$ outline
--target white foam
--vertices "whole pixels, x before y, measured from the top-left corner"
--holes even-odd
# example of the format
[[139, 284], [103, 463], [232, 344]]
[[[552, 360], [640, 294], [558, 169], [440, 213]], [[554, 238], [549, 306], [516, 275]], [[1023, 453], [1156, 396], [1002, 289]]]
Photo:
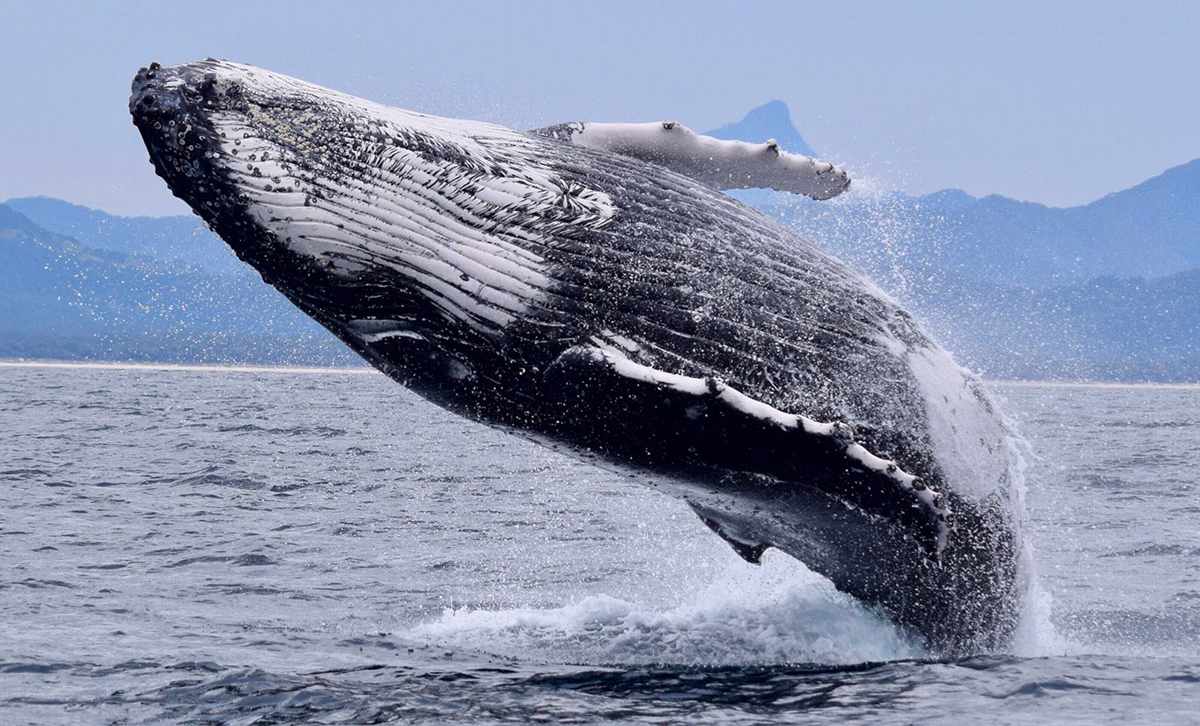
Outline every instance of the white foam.
[[790, 663], [845, 664], [919, 657], [924, 653], [889, 622], [849, 597], [835, 591], [829, 583], [781, 553], [770, 552], [759, 569], [740, 562], [731, 566], [721, 579], [673, 607], [635, 602], [604, 594], [592, 595], [561, 607], [494, 610], [463, 608], [447, 609], [438, 619], [415, 626], [406, 636], [438, 646], [481, 651], [526, 660], [568, 663], [643, 665], [764, 665]]

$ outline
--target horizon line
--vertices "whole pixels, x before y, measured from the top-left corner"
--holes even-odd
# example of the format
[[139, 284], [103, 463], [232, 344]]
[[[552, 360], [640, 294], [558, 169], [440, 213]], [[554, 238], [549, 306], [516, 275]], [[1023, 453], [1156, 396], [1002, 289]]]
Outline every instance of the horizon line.
[[51, 359], [0, 359], [0, 368], [90, 369], [99, 370], [141, 370], [195, 372], [274, 373], [353, 375], [363, 375], [367, 374], [384, 375], [380, 371], [367, 365], [358, 366], [334, 367], [291, 365], [228, 364], [208, 363], [190, 363], [114, 361], [78, 361]]
[[[143, 370], [189, 372], [278, 373], [313, 375], [325, 374], [334, 375], [386, 375], [369, 365], [337, 367], [290, 365], [147, 362], [101, 361], [76, 361], [52, 359], [0, 359], [0, 368], [27, 368], [105, 370]], [[982, 378], [989, 385], [1020, 387], [1134, 388], [1189, 389], [1200, 389], [1200, 382], [1165, 382], [1143, 381], [1137, 382], [1070, 380], [1000, 379]]]

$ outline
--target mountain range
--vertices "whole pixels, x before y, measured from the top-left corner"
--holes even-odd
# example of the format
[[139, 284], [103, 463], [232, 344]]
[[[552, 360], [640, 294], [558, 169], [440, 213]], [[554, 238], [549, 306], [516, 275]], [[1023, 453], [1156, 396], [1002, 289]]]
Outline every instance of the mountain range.
[[[975, 197], [955, 188], [916, 197], [898, 192], [874, 193], [853, 184], [847, 193], [831, 201], [817, 202], [795, 195], [760, 190], [738, 191], [734, 195], [834, 250], [862, 264], [865, 257], [894, 253], [947, 275], [981, 282], [1040, 287], [1083, 282], [1099, 276], [1156, 277], [1200, 267], [1200, 158], [1168, 170], [1127, 190], [1115, 192], [1083, 206], [1060, 208], [994, 195]], [[786, 105], [777, 100], [752, 110], [742, 121], [709, 133], [758, 142], [765, 135], [775, 137], [786, 150], [816, 156], [792, 126]], [[868, 263], [870, 273], [880, 271]]]
[[1155, 277], [1200, 267], [1200, 163], [1199, 159], [1170, 169], [1142, 183], [1082, 206], [1059, 208], [992, 195], [978, 199], [960, 190], [946, 190], [923, 196], [851, 192], [828, 204], [787, 195], [760, 193], [753, 204], [840, 251], [890, 245], [944, 273], [981, 282], [1003, 281], [1038, 287], [1082, 282], [1103, 275]]
[[[323, 329], [303, 315], [248, 267], [224, 260], [233, 257], [221, 242], [190, 217], [122, 218], [41, 197], [0, 205], [0, 357], [220, 363], [256, 362], [343, 365], [357, 363], [357, 359]], [[210, 247], [215, 258], [190, 264], [180, 261], [197, 255], [192, 246]], [[53, 231], [17, 211], [17, 207], [32, 209]], [[62, 234], [63, 228], [76, 232], [78, 238]], [[85, 214], [94, 224], [79, 225]]]
[[[1200, 159], [1083, 206], [1057, 208], [995, 196], [977, 198], [955, 189], [917, 196], [898, 193], [871, 194], [855, 187], [838, 199], [822, 202], [764, 190], [739, 191], [735, 195], [857, 266], [917, 314], [962, 361], [986, 375], [998, 377], [1119, 380], [1200, 380], [1200, 185]], [[360, 362], [333, 338], [264, 283], [194, 216], [120, 217], [46, 197], [12, 199], [0, 206], [0, 356], [347, 365]], [[812, 155], [813, 151], [793, 125], [786, 104], [773, 100], [709, 135], [759, 142], [773, 137], [787, 150]]]

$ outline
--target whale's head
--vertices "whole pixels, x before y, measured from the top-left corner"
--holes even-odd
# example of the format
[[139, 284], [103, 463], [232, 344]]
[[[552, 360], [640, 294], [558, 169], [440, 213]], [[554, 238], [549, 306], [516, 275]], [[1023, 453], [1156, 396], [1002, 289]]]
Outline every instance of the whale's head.
[[545, 142], [493, 124], [442, 118], [384, 106], [250, 66], [210, 60], [178, 66], [142, 68], [133, 81], [130, 110], [157, 174], [238, 253], [302, 309], [366, 355], [379, 345], [422, 345], [444, 354], [446, 367], [468, 376], [474, 351], [506, 346], [513, 326], [548, 325], [538, 301], [553, 285], [544, 254], [555, 238], [602, 229], [615, 213], [609, 196], [561, 177], [537, 156]]

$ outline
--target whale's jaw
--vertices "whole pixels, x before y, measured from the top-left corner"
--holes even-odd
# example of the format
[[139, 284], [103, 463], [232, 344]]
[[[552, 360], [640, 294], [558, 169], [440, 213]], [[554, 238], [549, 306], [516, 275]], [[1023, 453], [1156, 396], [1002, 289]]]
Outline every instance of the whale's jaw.
[[[524, 355], [507, 344], [512, 326], [554, 327], [536, 301], [552, 286], [537, 248], [549, 240], [547, 232], [567, 219], [584, 227], [603, 225], [611, 209], [601, 197], [576, 194], [572, 211], [555, 206], [560, 182], [551, 175], [525, 173], [528, 137], [503, 128], [391, 109], [252, 67], [212, 60], [182, 66], [141, 68], [134, 80], [129, 108], [157, 173], [239, 256], [304, 311], [381, 369], [443, 405], [472, 414], [496, 403], [487, 397], [512, 394], [512, 385], [473, 386], [480, 377], [507, 382], [512, 361]], [[523, 415], [512, 402], [496, 409]]]

